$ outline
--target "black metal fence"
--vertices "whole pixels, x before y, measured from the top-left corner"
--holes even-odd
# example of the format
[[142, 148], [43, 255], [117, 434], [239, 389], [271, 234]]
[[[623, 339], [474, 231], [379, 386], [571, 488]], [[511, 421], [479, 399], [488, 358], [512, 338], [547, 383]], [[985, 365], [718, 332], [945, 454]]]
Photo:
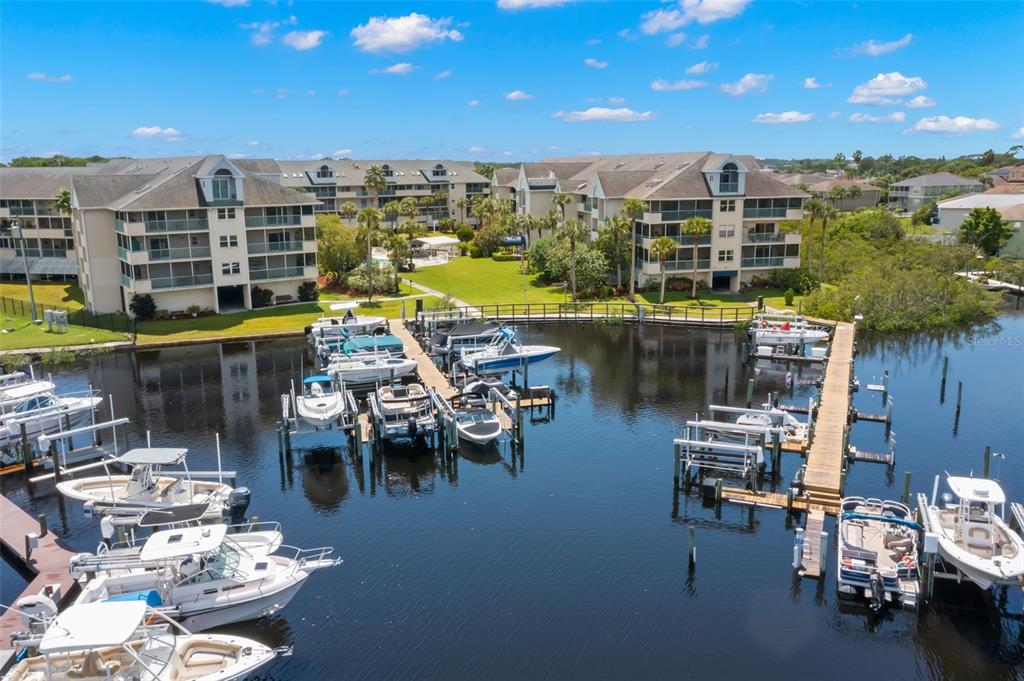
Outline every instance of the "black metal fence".
[[[63, 305], [44, 304], [37, 301], [36, 306], [37, 318], [42, 319], [45, 310], [53, 310], [66, 313], [69, 324], [102, 329], [118, 332], [135, 333], [135, 323], [130, 317], [122, 313], [105, 313], [99, 314], [91, 312], [86, 309], [72, 309]], [[32, 314], [31, 304], [27, 301], [0, 296], [0, 313], [5, 317], [16, 316], [31, 320]]]

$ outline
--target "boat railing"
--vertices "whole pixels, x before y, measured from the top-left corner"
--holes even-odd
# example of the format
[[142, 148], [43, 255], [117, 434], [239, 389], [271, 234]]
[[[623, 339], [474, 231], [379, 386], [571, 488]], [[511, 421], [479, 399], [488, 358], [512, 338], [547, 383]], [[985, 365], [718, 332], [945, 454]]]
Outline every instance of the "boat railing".
[[327, 546], [305, 549], [289, 545], [281, 545], [274, 553], [274, 555], [290, 559], [295, 562], [295, 567], [301, 569], [305, 564], [327, 561], [337, 564], [341, 562], [341, 558], [333, 558], [334, 548]]
[[564, 302], [560, 303], [516, 303], [484, 304], [467, 307], [457, 307], [442, 311], [424, 311], [417, 314], [416, 323], [424, 333], [432, 332], [439, 323], [473, 318], [518, 323], [561, 321], [642, 322], [715, 326], [726, 326], [751, 321], [757, 313], [757, 308], [744, 306], [728, 307], [606, 302]]
[[93, 389], [75, 391], [53, 395], [52, 396], [58, 403], [24, 412], [17, 412], [17, 408], [28, 401], [42, 395], [27, 396], [24, 401], [12, 406], [4, 413], [0, 413], [0, 417], [10, 424], [26, 423], [58, 413], [63, 413], [71, 410], [70, 406], [59, 401], [69, 399], [78, 399], [99, 397], [101, 391]]

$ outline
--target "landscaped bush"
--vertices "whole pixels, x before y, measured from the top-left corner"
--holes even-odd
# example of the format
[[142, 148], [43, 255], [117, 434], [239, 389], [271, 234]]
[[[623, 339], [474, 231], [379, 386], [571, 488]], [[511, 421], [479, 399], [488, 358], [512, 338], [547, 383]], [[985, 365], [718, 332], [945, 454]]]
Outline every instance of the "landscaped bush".
[[470, 242], [468, 248], [468, 252], [471, 258], [478, 258], [483, 257], [484, 254], [482, 249], [479, 245], [474, 242]]
[[495, 253], [491, 255], [491, 259], [497, 262], [519, 261], [521, 257], [517, 254], [509, 253]]
[[251, 300], [253, 308], [262, 308], [270, 305], [273, 297], [273, 292], [269, 289], [254, 285], [251, 290]]
[[462, 224], [457, 229], [455, 233], [460, 242], [469, 242], [475, 237], [475, 231], [468, 224]]
[[164, 309], [157, 309], [154, 314], [153, 319], [160, 320], [166, 319], [170, 317], [168, 310]]
[[[374, 293], [391, 293], [396, 291], [396, 284], [394, 275], [391, 267], [374, 264], [371, 271], [373, 289]], [[366, 273], [366, 266], [362, 265], [351, 272], [346, 279], [347, 286], [351, 291], [359, 293], [367, 293], [369, 289], [369, 283]]]
[[795, 294], [794, 290], [792, 288], [788, 288], [784, 293], [784, 301], [787, 306], [792, 306], [794, 300]]
[[197, 315], [204, 310], [201, 306], [195, 304], [186, 308], [186, 312], [190, 314], [194, 317], [199, 316]]
[[154, 300], [150, 294], [135, 294], [130, 301], [129, 308], [135, 318], [142, 320], [149, 320], [153, 318], [157, 308]]
[[304, 302], [310, 302], [318, 300], [319, 296], [319, 288], [316, 281], [307, 281], [299, 285], [297, 293], [298, 300]]

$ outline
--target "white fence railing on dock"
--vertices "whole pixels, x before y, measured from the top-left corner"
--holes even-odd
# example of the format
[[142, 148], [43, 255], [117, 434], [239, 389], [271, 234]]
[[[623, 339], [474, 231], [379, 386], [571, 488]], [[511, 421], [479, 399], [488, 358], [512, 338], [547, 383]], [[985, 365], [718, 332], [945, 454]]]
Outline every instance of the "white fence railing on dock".
[[[424, 331], [433, 330], [441, 323], [473, 319], [487, 319], [510, 322], [568, 322], [572, 321], [589, 322], [597, 321], [686, 325], [693, 326], [728, 327], [741, 323], [748, 323], [759, 313], [755, 307], [726, 307], [592, 302], [588, 303], [529, 303], [487, 304], [417, 312], [416, 321]], [[787, 317], [791, 322], [794, 317]]]

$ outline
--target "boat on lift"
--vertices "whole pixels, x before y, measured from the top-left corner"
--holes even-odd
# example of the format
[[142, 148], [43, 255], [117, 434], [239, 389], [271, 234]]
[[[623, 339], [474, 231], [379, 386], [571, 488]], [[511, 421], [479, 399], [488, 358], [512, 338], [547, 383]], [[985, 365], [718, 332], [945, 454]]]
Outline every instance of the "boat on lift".
[[767, 428], [782, 428], [785, 433], [784, 440], [803, 441], [807, 439], [808, 433], [808, 425], [798, 419], [789, 412], [766, 403], [761, 410], [744, 410], [736, 419], [737, 425], [750, 426], [757, 426]]
[[342, 355], [385, 352], [394, 357], [404, 357], [405, 353], [404, 343], [396, 336], [389, 334], [374, 334], [350, 337], [318, 338], [315, 347], [315, 351], [323, 365], [329, 364], [333, 358]]
[[414, 440], [420, 437], [430, 437], [436, 428], [432, 397], [420, 383], [412, 383], [407, 385], [390, 385], [380, 386], [371, 397], [371, 407], [379, 420], [383, 437], [388, 440]]
[[126, 681], [130, 679], [143, 681], [227, 681], [245, 677], [272, 660], [282, 651], [270, 648], [254, 640], [235, 635], [215, 634], [195, 634], [142, 601], [104, 602], [75, 605], [47, 619], [44, 633], [18, 641], [37, 654], [20, 659], [3, 677], [3, 681]]
[[458, 354], [465, 350], [481, 349], [487, 346], [500, 335], [501, 326], [495, 322], [474, 320], [461, 320], [436, 331], [429, 337], [430, 353], [446, 355], [454, 353]]
[[1019, 585], [1024, 579], [1024, 540], [1008, 526], [1003, 517], [1006, 500], [1005, 494], [998, 482], [987, 479], [947, 475], [946, 481], [951, 494], [943, 494], [940, 506], [934, 498], [923, 511], [928, 517], [927, 528], [938, 535], [938, 551], [943, 561], [983, 589], [996, 585]]
[[7, 393], [16, 395], [0, 414], [0, 446], [16, 441], [20, 438], [23, 424], [27, 437], [33, 437], [74, 428], [85, 422], [103, 400], [92, 391], [59, 395], [53, 394], [53, 385], [48, 380], [26, 384], [10, 389]]
[[336, 377], [345, 385], [363, 385], [400, 379], [414, 374], [418, 366], [416, 361], [411, 359], [392, 357], [386, 352], [377, 353], [355, 353], [348, 355], [334, 356], [324, 371], [330, 376]]
[[528, 365], [535, 364], [552, 357], [560, 351], [559, 347], [542, 345], [523, 345], [515, 337], [514, 333], [507, 329], [501, 328], [498, 335], [485, 348], [472, 350], [464, 349], [461, 354], [461, 362], [467, 368], [479, 374], [499, 374], [511, 371], [521, 371]]
[[810, 324], [803, 318], [799, 316], [758, 314], [753, 318], [750, 328], [750, 334], [756, 347], [760, 346], [813, 344], [827, 340], [829, 336], [829, 331], [825, 326]]
[[[183, 448], [147, 448], [132, 449], [122, 455], [103, 461], [106, 475], [64, 480], [57, 484], [58, 491], [68, 498], [86, 503], [90, 513], [108, 515], [139, 515], [150, 510], [189, 504], [207, 504], [207, 518], [220, 518], [230, 506], [232, 486], [216, 481], [193, 480], [186, 466], [183, 472], [162, 470], [165, 466], [184, 465], [188, 450]], [[112, 462], [130, 467], [129, 475], [110, 473], [109, 466]]]
[[463, 440], [481, 446], [489, 444], [497, 439], [502, 433], [501, 424], [497, 416], [488, 406], [487, 400], [474, 394], [464, 394], [459, 396], [459, 404], [454, 411], [454, 418], [458, 437]]
[[872, 610], [879, 611], [884, 603], [899, 600], [904, 607], [913, 608], [917, 606], [918, 560], [918, 539], [921, 527], [914, 519], [910, 508], [899, 502], [859, 497], [842, 498], [838, 527], [837, 576], [839, 593], [849, 595], [862, 595], [870, 601]]
[[343, 317], [321, 317], [312, 324], [306, 328], [306, 334], [311, 344], [315, 344], [316, 340], [320, 338], [329, 338], [350, 337], [371, 334], [378, 330], [386, 329], [387, 321], [384, 317], [356, 315], [351, 310], [357, 305], [341, 303], [332, 305], [332, 309], [347, 307], [349, 308]]
[[310, 425], [317, 429], [326, 428], [337, 422], [346, 409], [346, 401], [344, 391], [337, 386], [334, 378], [327, 375], [314, 375], [303, 379], [301, 395], [295, 395], [295, 404], [297, 415]]

